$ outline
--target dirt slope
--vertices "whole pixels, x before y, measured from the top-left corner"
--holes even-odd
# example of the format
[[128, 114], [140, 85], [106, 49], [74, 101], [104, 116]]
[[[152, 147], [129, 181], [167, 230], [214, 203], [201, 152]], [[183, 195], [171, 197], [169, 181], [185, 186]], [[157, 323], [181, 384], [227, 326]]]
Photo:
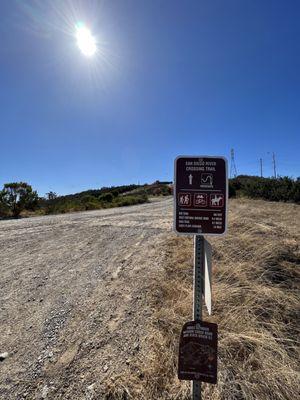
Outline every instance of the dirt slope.
[[145, 306], [145, 293], [141, 292], [141, 282], [146, 283], [149, 278], [159, 268], [160, 256], [156, 246], [171, 229], [171, 198], [163, 201], [132, 207], [0, 222], [1, 267], [0, 298], [1, 333], [0, 340], [0, 353], [8, 351], [9, 355], [0, 365], [0, 399], [64, 398], [81, 399], [92, 398], [95, 391], [99, 393], [102, 381], [131, 367], [130, 357], [141, 350], [140, 338], [144, 336], [144, 322], [149, 312]]

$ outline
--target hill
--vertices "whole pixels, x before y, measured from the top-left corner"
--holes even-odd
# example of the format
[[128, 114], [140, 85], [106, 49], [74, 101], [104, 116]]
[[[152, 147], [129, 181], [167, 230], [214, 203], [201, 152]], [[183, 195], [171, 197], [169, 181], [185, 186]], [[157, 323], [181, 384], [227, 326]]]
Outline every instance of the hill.
[[139, 204], [146, 203], [151, 196], [165, 196], [171, 194], [170, 182], [163, 182], [157, 181], [151, 184], [137, 185], [124, 185], [120, 186], [104, 187], [100, 189], [89, 190], [78, 193], [46, 199], [40, 198], [38, 210], [38, 214], [52, 214], [79, 211], [101, 209]]

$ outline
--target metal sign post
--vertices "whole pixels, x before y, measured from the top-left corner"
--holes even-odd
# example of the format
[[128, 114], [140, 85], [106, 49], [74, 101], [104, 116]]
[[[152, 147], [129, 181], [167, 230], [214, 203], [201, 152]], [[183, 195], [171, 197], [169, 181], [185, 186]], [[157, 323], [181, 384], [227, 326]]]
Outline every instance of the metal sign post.
[[224, 157], [206, 156], [180, 156], [175, 159], [174, 178], [174, 229], [176, 233], [184, 235], [194, 235], [194, 291], [193, 320], [184, 324], [181, 334], [179, 346], [178, 375], [179, 379], [192, 381], [192, 400], [201, 400], [201, 382], [217, 384], [217, 353], [218, 329], [217, 324], [202, 321], [202, 297], [204, 297], [209, 315], [211, 315], [211, 245], [205, 240], [204, 235], [225, 235], [227, 224], [228, 185], [227, 170], [227, 161]]
[[[204, 237], [200, 235], [195, 235], [194, 238], [194, 291], [193, 312], [193, 316], [194, 320], [202, 320], [202, 301], [203, 279], [204, 252]], [[201, 382], [193, 380], [192, 383], [192, 400], [201, 400]]]

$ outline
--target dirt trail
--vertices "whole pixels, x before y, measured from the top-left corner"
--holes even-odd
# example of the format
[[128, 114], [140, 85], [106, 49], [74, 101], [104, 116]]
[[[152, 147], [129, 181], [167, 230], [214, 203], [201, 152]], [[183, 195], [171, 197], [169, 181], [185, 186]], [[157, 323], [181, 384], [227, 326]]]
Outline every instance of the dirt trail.
[[[168, 198], [158, 202], [130, 207], [0, 222], [1, 270], [0, 295], [0, 318], [1, 322], [0, 353], [8, 352], [8, 357], [0, 363], [0, 399], [93, 399], [95, 393], [100, 394], [102, 382], [131, 367], [131, 358], [143, 350], [143, 338], [146, 334], [143, 322], [152, 311], [144, 306], [146, 293], [141, 288], [141, 282], [146, 286], [148, 277], [160, 268], [161, 258], [157, 245], [171, 234], [172, 199]], [[139, 371], [131, 371], [138, 376]]]

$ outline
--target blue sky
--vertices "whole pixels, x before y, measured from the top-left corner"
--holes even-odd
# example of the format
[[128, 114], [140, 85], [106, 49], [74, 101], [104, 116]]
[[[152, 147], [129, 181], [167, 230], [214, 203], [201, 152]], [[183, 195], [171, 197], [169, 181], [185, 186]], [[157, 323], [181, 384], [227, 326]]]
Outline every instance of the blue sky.
[[[300, 145], [300, 2], [288, 0], [185, 0], [110, 0], [58, 1], [0, 0], [1, 25], [0, 30], [0, 123], [1, 131], [0, 185], [10, 181], [27, 181], [42, 195], [51, 190], [64, 194], [102, 186], [173, 179], [173, 159], [178, 155], [223, 155], [230, 158], [230, 149], [234, 147], [238, 173], [259, 174], [259, 158], [263, 158], [265, 176], [272, 175], [271, 153], [275, 152], [279, 175], [300, 176], [299, 149]], [[80, 53], [75, 40], [75, 23], [82, 20], [96, 37], [99, 51], [89, 59]]]

